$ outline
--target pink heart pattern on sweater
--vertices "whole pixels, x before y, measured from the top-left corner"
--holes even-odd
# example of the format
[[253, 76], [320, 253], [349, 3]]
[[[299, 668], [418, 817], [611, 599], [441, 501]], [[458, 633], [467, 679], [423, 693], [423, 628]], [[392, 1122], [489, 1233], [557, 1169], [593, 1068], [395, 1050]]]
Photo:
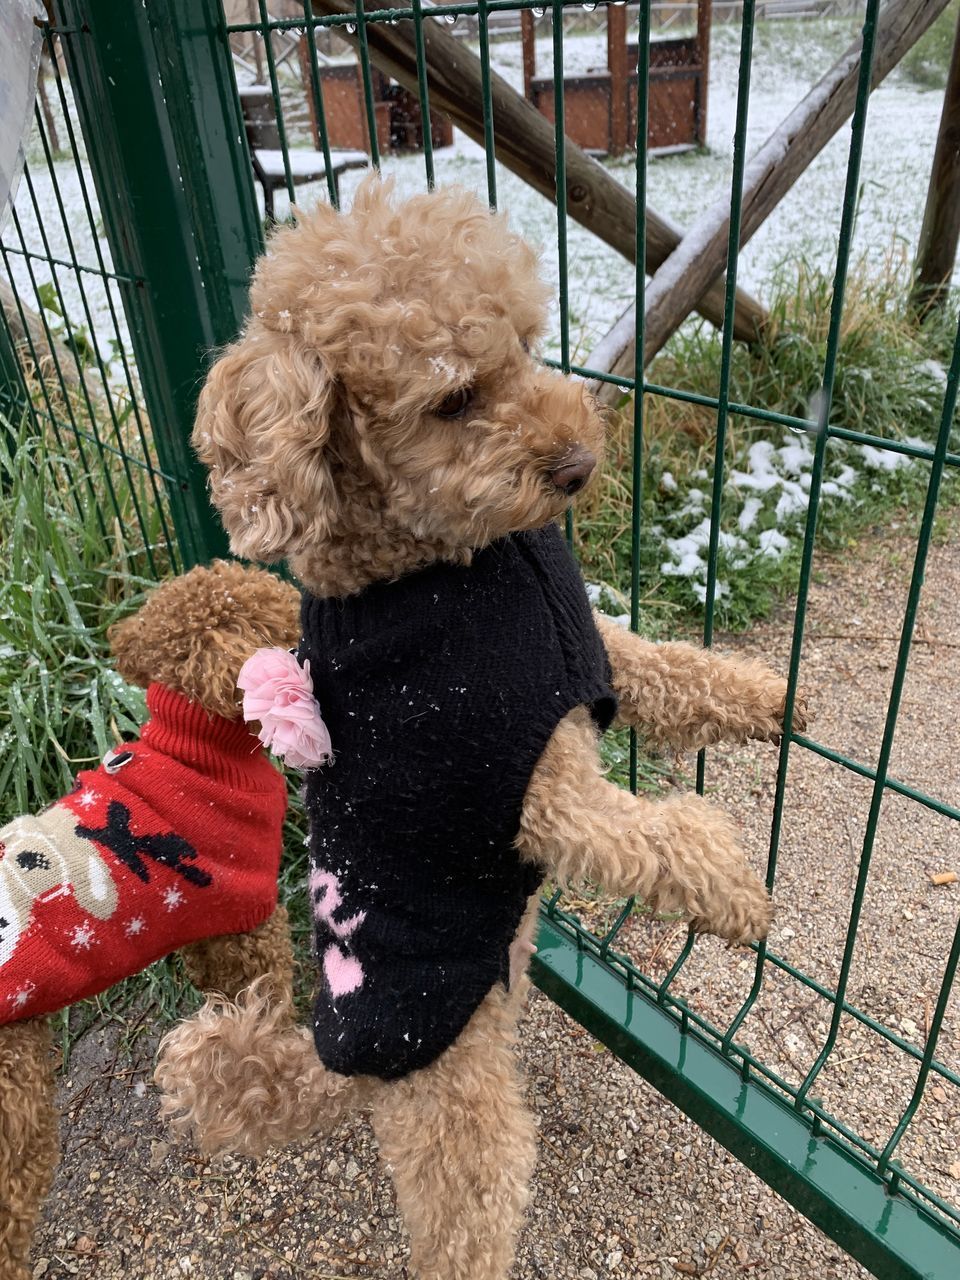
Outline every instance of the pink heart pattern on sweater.
[[361, 964], [356, 958], [346, 954], [336, 943], [329, 945], [323, 956], [323, 971], [334, 999], [351, 994], [362, 987], [365, 975]]

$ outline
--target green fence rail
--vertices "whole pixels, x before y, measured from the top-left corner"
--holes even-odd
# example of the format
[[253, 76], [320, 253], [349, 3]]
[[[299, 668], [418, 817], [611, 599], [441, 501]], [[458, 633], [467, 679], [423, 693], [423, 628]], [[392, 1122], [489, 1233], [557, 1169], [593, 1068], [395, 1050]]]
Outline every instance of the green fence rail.
[[[40, 108], [23, 186], [0, 252], [10, 299], [0, 311], [0, 404], [11, 421], [20, 410], [58, 456], [62, 503], [90, 504], [146, 573], [206, 560], [226, 547], [187, 443], [194, 403], [210, 351], [233, 337], [242, 319], [248, 273], [265, 239], [235, 74], [236, 42], [258, 40], [274, 102], [284, 185], [289, 200], [339, 199], [318, 45], [331, 30], [348, 38], [359, 57], [358, 103], [373, 166], [388, 163], [379, 146], [371, 33], [390, 25], [412, 31], [418, 66], [413, 92], [425, 122], [432, 108], [425, 31], [465, 15], [476, 21], [484, 105], [476, 126], [484, 141], [484, 180], [491, 205], [503, 194], [492, 95], [492, 18], [527, 9], [551, 19], [554, 67], [565, 67], [565, 18], [578, 4], [516, 0], [372, 9], [359, 0], [305, 0], [295, 16], [271, 17], [267, 0], [258, 0], [256, 19], [229, 22], [218, 0], [157, 0], [126, 6], [122, 24], [109, 0], [55, 0], [55, 22], [46, 33], [65, 152], [57, 157]], [[545, 902], [533, 978], [544, 991], [880, 1278], [960, 1276], [960, 1212], [896, 1157], [932, 1082], [960, 1097], [960, 1069], [936, 1056], [960, 957], [960, 923], [949, 953], [939, 958], [940, 988], [922, 1047], [847, 998], [883, 800], [891, 792], [950, 822], [960, 821], [959, 808], [889, 775], [894, 738], [941, 485], [946, 471], [960, 465], [954, 430], [960, 369], [959, 330], [937, 425], [929, 441], [886, 439], [833, 421], [832, 405], [870, 98], [869, 84], [881, 0], [866, 0], [863, 10], [863, 58], [849, 145], [829, 323], [817, 411], [806, 417], [732, 400], [733, 332], [756, 4], [745, 0], [742, 10], [723, 347], [715, 397], [647, 380], [639, 356], [632, 377], [616, 377], [584, 366], [571, 344], [564, 90], [559, 74], [554, 84], [557, 319], [556, 367], [645, 394], [633, 397], [631, 626], [639, 625], [645, 416], [653, 399], [694, 403], [717, 413], [703, 639], [710, 643], [715, 625], [728, 433], [737, 418], [792, 430], [812, 440], [814, 453], [790, 657], [787, 722], [795, 705], [826, 464], [837, 442], [866, 445], [928, 468], [928, 481], [880, 749], [872, 764], [802, 734], [787, 734], [781, 742], [765, 880], [775, 897], [792, 760], [804, 752], [871, 784], [871, 796], [834, 984], [821, 982], [764, 944], [754, 948], [751, 988], [731, 1017], [674, 994], [699, 945], [691, 935], [662, 979], [653, 979], [625, 954], [621, 933], [634, 905], [625, 902], [607, 931], [596, 934], [556, 896]], [[814, 1096], [846, 1021], [857, 1024], [910, 1064], [915, 1083], [900, 1113], [886, 1117], [882, 1141], [870, 1141]], [[810, 1068], [790, 1081], [746, 1045], [744, 1036], [761, 999], [774, 981], [793, 983], [826, 1009], [829, 1025]], [[308, 97], [327, 176], [314, 188], [297, 190], [296, 149], [307, 133], [291, 94], [291, 64], [276, 44], [282, 33], [303, 39], [306, 53], [299, 93]], [[644, 0], [633, 23], [638, 49], [637, 143], [647, 139], [652, 5]], [[430, 128], [423, 129], [422, 185], [444, 179]], [[647, 148], [639, 144], [634, 168], [638, 211], [647, 205]], [[644, 270], [636, 268], [637, 352], [643, 352]], [[637, 215], [636, 261], [645, 261], [646, 220]], [[700, 755], [697, 789], [707, 786], [710, 760]], [[630, 781], [638, 782], [639, 751], [630, 743]], [[86, 478], [97, 469], [106, 479], [94, 492]]]

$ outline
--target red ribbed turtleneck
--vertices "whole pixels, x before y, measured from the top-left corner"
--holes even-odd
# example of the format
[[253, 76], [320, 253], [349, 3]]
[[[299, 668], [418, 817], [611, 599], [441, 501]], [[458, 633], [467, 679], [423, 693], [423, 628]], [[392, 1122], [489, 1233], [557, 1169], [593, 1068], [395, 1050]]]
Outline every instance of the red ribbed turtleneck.
[[0, 1023], [54, 1011], [103, 990], [186, 943], [222, 934], [246, 932], [266, 919], [275, 908], [286, 785], [243, 722], [211, 715], [182, 695], [155, 684], [146, 691], [150, 717], [139, 740], [112, 751], [100, 768], [79, 773], [73, 792], [39, 815], [16, 819], [0, 831]]

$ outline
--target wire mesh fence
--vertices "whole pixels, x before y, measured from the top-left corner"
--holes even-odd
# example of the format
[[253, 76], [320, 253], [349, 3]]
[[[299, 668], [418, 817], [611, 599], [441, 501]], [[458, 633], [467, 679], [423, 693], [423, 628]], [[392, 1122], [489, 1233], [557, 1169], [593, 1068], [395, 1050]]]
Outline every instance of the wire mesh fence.
[[0, 245], [4, 276], [0, 276], [0, 347], [5, 353], [5, 397], [10, 421], [23, 409], [36, 439], [48, 441], [48, 471], [64, 503], [93, 511], [102, 534], [116, 543], [132, 569], [154, 576], [180, 562], [165, 489], [172, 477], [161, 467], [143, 401], [125, 315], [142, 280], [115, 269], [100, 224], [100, 212], [89, 171], [70, 85], [65, 75], [56, 36], [48, 28], [44, 37], [44, 76], [53, 82], [36, 104], [33, 130], [19, 197]]
[[[960, 924], [939, 933], [927, 961], [933, 985], [924, 1027], [907, 1030], [897, 1008], [870, 998], [863, 978], [866, 920], [888, 854], [877, 850], [892, 805], [909, 806], [932, 844], [954, 848], [960, 807], [905, 774], [895, 744], [922, 588], [945, 478], [960, 465], [956, 428], [960, 333], [923, 437], [862, 429], [839, 414], [839, 362], [858, 220], [869, 197], [862, 177], [881, 2], [856, 6], [862, 51], [836, 204], [835, 243], [817, 386], [804, 388], [806, 412], [746, 402], [734, 395], [739, 309], [747, 305], [740, 266], [758, 25], [765, 6], [746, 0], [736, 14], [734, 146], [728, 173], [725, 280], [713, 315], [724, 323], [715, 386], [706, 392], [654, 380], [644, 363], [647, 295], [662, 227], [648, 210], [658, 182], [645, 143], [652, 131], [661, 7], [496, 1], [373, 8], [360, 0], [152, 3], [121, 34], [98, 0], [63, 0], [46, 38], [66, 157], [56, 157], [41, 109], [16, 215], [3, 241], [6, 393], [25, 409], [32, 431], [54, 442], [63, 503], [91, 503], [125, 555], [152, 574], [222, 548], [185, 446], [192, 404], [209, 348], [232, 337], [243, 313], [243, 284], [270, 217], [285, 218], [296, 201], [341, 200], [367, 167], [382, 167], [406, 191], [450, 180], [480, 182], [491, 204], [517, 210], [522, 230], [534, 229], [556, 287], [555, 325], [544, 355], [548, 363], [629, 397], [628, 443], [619, 478], [629, 496], [627, 572], [616, 585], [635, 629], [644, 622], [645, 486], [650, 484], [650, 415], [694, 404], [714, 419], [703, 553], [703, 639], [710, 644], [722, 618], [732, 440], [748, 427], [798, 441], [809, 453], [789, 660], [788, 724], [802, 683], [809, 600], [821, 541], [822, 515], [844, 448], [866, 449], [922, 469], [926, 478], [882, 726], [873, 750], [842, 748], [805, 733], [785, 734], [770, 791], [765, 881], [777, 901], [809, 852], [794, 834], [799, 775], [812, 769], [842, 797], [842, 821], [854, 848], [852, 881], [835, 881], [836, 930], [797, 959], [785, 938], [724, 961], [722, 994], [701, 981], [706, 944], [667, 921], [653, 945], [641, 944], [639, 904], [546, 900], [535, 980], [560, 1003], [880, 1276], [955, 1275], [960, 1243], [957, 1175], [934, 1170], [923, 1151], [932, 1089], [941, 1113], [955, 1115], [960, 1089], [954, 985], [960, 957]], [[581, 79], [603, 85], [606, 138], [627, 129], [622, 154], [572, 143], [582, 106], [573, 96]], [[633, 371], [613, 374], [587, 357], [609, 320], [632, 300]], [[583, 50], [564, 15], [624, 24], [629, 65], [620, 93], [610, 50]], [[584, 320], [597, 239], [617, 258], [609, 310]], [[519, 39], [492, 38], [503, 16], [526, 32], [547, 88], [535, 110]], [[873, 1056], [891, 1068], [881, 1112], [857, 1093]], [[696, 763], [696, 788], [709, 791], [729, 762], [706, 753]], [[625, 746], [625, 781], [635, 788], [646, 780], [642, 743]], [[586, 518], [569, 530], [581, 551], [604, 536]], [[785, 1047], [794, 1008], [809, 1029], [799, 1049]], [[475, 24], [475, 38], [452, 40], [459, 20]], [[584, 60], [607, 55], [607, 77]], [[824, 845], [839, 840], [824, 812]]]

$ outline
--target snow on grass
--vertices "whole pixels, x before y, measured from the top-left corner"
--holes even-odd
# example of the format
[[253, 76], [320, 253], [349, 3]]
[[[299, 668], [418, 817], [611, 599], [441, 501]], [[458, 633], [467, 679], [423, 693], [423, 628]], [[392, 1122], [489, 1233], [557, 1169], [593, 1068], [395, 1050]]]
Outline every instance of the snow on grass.
[[[896, 72], [871, 96], [852, 255], [881, 265], [895, 246], [916, 246], [942, 99]], [[755, 440], [730, 462], [725, 491], [736, 506], [720, 544], [721, 564], [734, 569], [782, 557], [797, 537], [808, 503], [813, 452], [809, 439], [786, 434], [782, 440]], [[740, 255], [739, 282], [763, 300], [784, 263], [805, 262], [829, 275], [835, 260], [849, 142], [848, 126], [825, 148]], [[713, 30], [706, 151], [649, 159], [649, 203], [674, 222], [689, 227], [713, 202], [729, 200], [739, 56], [739, 23], [717, 23]], [[849, 18], [759, 23], [756, 28], [747, 154], [753, 154], [850, 43], [858, 27]], [[96, 246], [112, 266], [98, 213], [88, 218], [74, 160], [58, 159], [50, 175], [34, 138], [28, 151], [36, 206], [41, 212], [46, 243], [29, 189], [22, 187], [16, 204], [26, 248], [97, 267]], [[634, 297], [634, 267], [572, 220], [567, 224], [571, 358], [581, 362]], [[666, 512], [661, 523], [646, 527], [645, 538], [660, 539], [663, 575], [687, 583], [693, 599], [704, 598], [710, 506], [706, 474], [682, 476], [664, 472], [659, 482]], [[514, 228], [541, 248], [545, 273], [559, 293], [557, 212], [554, 205], [498, 164], [496, 171], [498, 204], [509, 212]], [[912, 464], [910, 458], [866, 447], [841, 450], [831, 448], [822, 491], [824, 503], [850, 503]], [[103, 281], [60, 267], [55, 274], [71, 324], [95, 329], [112, 377], [118, 375], [111, 348], [116, 336]], [[462, 185], [487, 196], [484, 149], [457, 129], [453, 146], [435, 152], [437, 181]], [[570, 75], [606, 64], [605, 32], [565, 35], [565, 68]], [[13, 254], [8, 260], [18, 290], [29, 305], [38, 306], [35, 286], [52, 282], [51, 267]], [[422, 155], [390, 156], [383, 163], [403, 195], [424, 190], [427, 179]], [[518, 39], [491, 45], [492, 68], [519, 90], [522, 86], [521, 46]], [[930, 358], [921, 365], [926, 410], [937, 404], [946, 375], [941, 364]], [[636, 188], [635, 158], [605, 162], [610, 173], [630, 190]], [[538, 72], [549, 75], [553, 67], [550, 35], [537, 40]], [[559, 306], [555, 306], [544, 354], [560, 356]], [[325, 182], [297, 188], [297, 201], [305, 207], [326, 196]], [[346, 208], [363, 173], [350, 171], [340, 181]], [[126, 347], [129, 340], [116, 286], [111, 286], [120, 323], [119, 341]], [[18, 247], [19, 234], [8, 226], [4, 242]], [[285, 216], [285, 195], [277, 195], [277, 214]], [[63, 217], [58, 206], [54, 174], [63, 204]], [[80, 166], [92, 191], [85, 159]]]
[[[893, 74], [873, 95], [869, 112], [854, 257], [864, 252], [879, 262], [896, 242], [916, 245], [942, 97]], [[688, 227], [711, 202], [728, 199], [737, 90], [739, 23], [717, 23], [713, 31], [706, 152], [651, 158], [648, 179], [650, 203], [670, 219]], [[846, 128], [831, 142], [741, 254], [740, 282], [761, 297], [776, 267], [786, 259], [805, 257], [816, 266], [829, 269], [835, 257], [849, 135]], [[760, 22], [757, 27], [748, 132], [748, 154], [755, 150], [851, 41], [857, 26], [847, 18], [789, 22]], [[572, 359], [583, 359], [634, 297], [632, 265], [571, 220], [568, 226], [569, 311]], [[79, 262], [95, 268], [94, 236], [110, 266], [106, 241], [95, 209], [93, 226], [87, 217], [73, 160], [58, 160], [54, 166], [67, 217], [60, 216], [51, 179], [34, 138], [29, 150], [34, 188], [52, 254], [69, 259], [71, 234]], [[518, 231], [542, 248], [545, 273], [559, 291], [557, 216], [554, 205], [497, 164], [498, 199]], [[57, 273], [71, 323], [86, 324], [85, 291], [96, 331], [115, 336], [103, 285], [94, 277], [59, 267]], [[440, 183], [457, 183], [487, 194], [484, 149], [457, 130], [454, 146], [436, 151], [437, 178]], [[606, 34], [601, 30], [565, 36], [564, 55], [568, 75], [606, 64]], [[386, 156], [383, 166], [404, 194], [423, 190], [426, 179], [422, 156]], [[519, 39], [491, 45], [492, 68], [519, 90], [523, 83]], [[46, 252], [29, 192], [22, 186], [17, 203], [27, 249]], [[10, 257], [15, 283], [26, 301], [37, 306], [26, 260]], [[631, 156], [606, 163], [612, 174], [631, 190], [635, 188], [635, 162]], [[538, 72], [552, 73], [552, 47], [549, 34], [537, 40]], [[298, 187], [297, 200], [305, 206], [326, 196], [325, 182]], [[560, 356], [559, 307], [555, 310], [545, 354]], [[345, 173], [340, 185], [347, 203], [363, 172]], [[51, 280], [51, 269], [37, 262], [32, 265], [38, 282]], [[18, 247], [16, 229], [8, 227], [4, 242]], [[277, 214], [285, 216], [285, 195], [277, 195]], [[129, 343], [121, 316], [121, 341]]]
[[[720, 531], [718, 544], [720, 570], [739, 573], [764, 560], [777, 560], [800, 546], [809, 502], [814, 456], [810, 439], [786, 431], [778, 444], [772, 439], [754, 440], [737, 464], [727, 469], [724, 502], [725, 518], [738, 532]], [[664, 578], [686, 580], [689, 590], [688, 603], [704, 603], [707, 578], [711, 512], [706, 494], [698, 487], [671, 490], [660, 484], [660, 493], [667, 510], [661, 526], [647, 526], [646, 537], [660, 536], [662, 561], [658, 569]], [[866, 494], [884, 491], [877, 476], [911, 469], [917, 465], [915, 458], [866, 445], [848, 445], [835, 440], [826, 454], [820, 498], [821, 509], [828, 518], [837, 503], [854, 504], [862, 502]], [[721, 583], [717, 599], [730, 595], [729, 584]], [[906, 442], [920, 447], [924, 442], [909, 436]]]

